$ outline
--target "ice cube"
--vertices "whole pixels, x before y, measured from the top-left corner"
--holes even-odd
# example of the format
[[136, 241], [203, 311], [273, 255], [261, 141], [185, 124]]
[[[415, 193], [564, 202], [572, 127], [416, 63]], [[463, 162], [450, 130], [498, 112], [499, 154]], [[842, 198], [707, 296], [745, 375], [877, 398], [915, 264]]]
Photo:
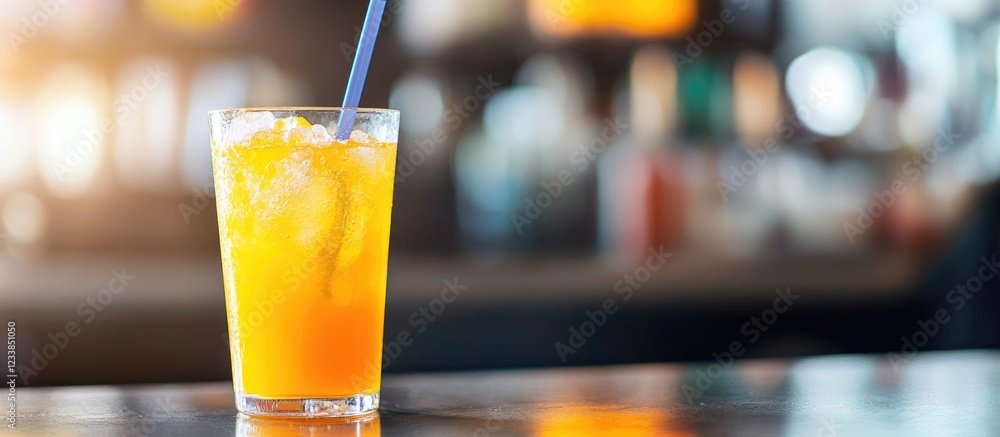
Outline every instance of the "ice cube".
[[321, 124], [311, 125], [308, 121], [301, 117], [286, 117], [288, 118], [277, 119], [274, 130], [280, 133], [280, 138], [285, 142], [296, 145], [306, 145], [320, 147], [329, 145], [333, 140], [326, 127]]
[[329, 132], [327, 128], [320, 124], [312, 125], [313, 141], [319, 145], [326, 145], [332, 142], [333, 139]]
[[221, 141], [223, 146], [230, 146], [248, 142], [255, 133], [263, 131], [270, 131], [275, 128], [276, 120], [272, 113], [268, 112], [252, 111], [248, 111], [237, 114], [233, 117], [226, 128], [222, 130]]
[[309, 144], [313, 143], [313, 133], [311, 128], [301, 127], [296, 127], [282, 131], [282, 138], [285, 143], [298, 145]]
[[350, 135], [350, 140], [355, 142], [364, 144], [368, 143], [372, 140], [370, 136], [366, 133], [360, 130], [353, 130]]
[[336, 270], [341, 271], [350, 269], [361, 255], [363, 248], [365, 229], [371, 217], [373, 205], [367, 195], [359, 190], [344, 189], [337, 193], [338, 212], [334, 221], [334, 236], [329, 241], [333, 241], [331, 254], [334, 261]]
[[336, 224], [330, 217], [331, 212], [337, 210], [330, 205], [337, 201], [339, 186], [335, 181], [324, 178], [311, 178], [295, 190], [296, 201], [295, 220], [293, 220], [299, 244], [307, 250], [318, 250], [330, 244], [330, 240], [337, 237], [335, 228]]
[[288, 132], [297, 128], [310, 128], [311, 124], [302, 117], [294, 116], [277, 119], [273, 129], [283, 132]]
[[359, 146], [357, 147], [351, 147], [345, 150], [346, 155], [352, 166], [356, 171], [362, 174], [369, 173], [375, 171], [377, 160], [376, 150], [371, 147], [365, 146]]

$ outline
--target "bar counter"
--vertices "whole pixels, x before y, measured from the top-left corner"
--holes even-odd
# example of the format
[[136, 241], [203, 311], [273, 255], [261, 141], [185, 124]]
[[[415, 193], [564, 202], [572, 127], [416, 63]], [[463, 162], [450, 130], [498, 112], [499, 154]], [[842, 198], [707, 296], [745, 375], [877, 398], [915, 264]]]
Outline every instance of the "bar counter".
[[1000, 351], [971, 351], [822, 356], [801, 358], [732, 361], [722, 352], [716, 362], [647, 364], [607, 367], [577, 367], [471, 372], [388, 375], [383, 382], [381, 411], [375, 415], [351, 420], [278, 421], [253, 419], [237, 415], [229, 382], [135, 386], [96, 386], [17, 388], [17, 436], [379, 436], [565, 436], [588, 435], [635, 436], [928, 436], [951, 435], [974, 436], [1000, 435]]

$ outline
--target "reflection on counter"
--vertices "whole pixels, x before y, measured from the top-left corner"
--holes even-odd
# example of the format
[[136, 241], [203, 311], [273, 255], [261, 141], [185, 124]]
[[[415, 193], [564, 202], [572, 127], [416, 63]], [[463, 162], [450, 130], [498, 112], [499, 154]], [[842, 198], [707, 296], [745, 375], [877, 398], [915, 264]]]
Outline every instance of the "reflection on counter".
[[[392, 375], [384, 379], [380, 412], [375, 416], [326, 422], [278, 421], [247, 418], [236, 414], [231, 383], [115, 387], [99, 386], [68, 388], [19, 389], [19, 429], [31, 430], [39, 435], [132, 435], [141, 430], [142, 435], [224, 436], [299, 437], [311, 436], [448, 435], [481, 437], [606, 435], [613, 436], [691, 436], [718, 435], [835, 437], [840, 436], [885, 436], [994, 435], [1000, 424], [1000, 354], [994, 351], [968, 351], [960, 352], [925, 352], [889, 357], [883, 354], [738, 361], [718, 371], [709, 369], [712, 364], [615, 366], [584, 368]], [[714, 391], [693, 403], [684, 398], [684, 385], [692, 383], [682, 376], [705, 373]]]
[[236, 437], [381, 437], [381, 420], [378, 412], [374, 414], [358, 418], [330, 419], [293, 419], [271, 418], [257, 418], [239, 414], [236, 425]]
[[566, 437], [599, 434], [603, 436], [620, 437], [654, 436], [671, 437], [694, 437], [696, 433], [688, 430], [682, 422], [658, 411], [638, 408], [611, 408], [597, 404], [592, 405], [575, 405], [560, 407], [551, 407], [543, 409], [533, 421], [531, 435], [539, 437]]

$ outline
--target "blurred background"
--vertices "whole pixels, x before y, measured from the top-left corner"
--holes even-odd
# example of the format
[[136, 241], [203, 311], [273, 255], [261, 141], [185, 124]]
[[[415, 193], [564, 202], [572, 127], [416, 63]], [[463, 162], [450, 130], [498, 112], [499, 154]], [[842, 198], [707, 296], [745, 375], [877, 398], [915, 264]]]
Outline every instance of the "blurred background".
[[[992, 0], [389, 0], [362, 104], [402, 110], [391, 244], [385, 334], [387, 343], [406, 331], [413, 340], [383, 357], [386, 372], [707, 360], [742, 340], [747, 357], [902, 351], [915, 339], [917, 350], [1000, 347], [1000, 279], [989, 281], [998, 245], [1000, 153], [997, 106], [999, 6]], [[18, 322], [19, 362], [33, 365], [27, 385], [158, 382], [227, 379], [230, 371], [206, 110], [231, 106], [339, 106], [366, 8], [364, 1], [162, 0], [0, 0], [0, 306], [4, 316]], [[609, 298], [620, 308], [581, 344], [572, 337]], [[769, 319], [778, 289], [797, 296], [787, 311]], [[921, 327], [942, 308], [951, 316], [937, 331]], [[450, 284], [462, 293], [453, 303], [434, 302]], [[113, 280], [126, 285], [118, 292], [102, 291]]]

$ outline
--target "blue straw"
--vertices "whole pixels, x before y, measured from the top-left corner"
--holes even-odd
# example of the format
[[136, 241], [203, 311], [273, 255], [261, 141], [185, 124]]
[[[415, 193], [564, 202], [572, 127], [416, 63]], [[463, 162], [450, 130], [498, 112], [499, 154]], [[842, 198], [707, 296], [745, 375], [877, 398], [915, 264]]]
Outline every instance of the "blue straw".
[[342, 106], [343, 109], [335, 137], [338, 140], [343, 141], [348, 139], [353, 128], [356, 116], [356, 111], [348, 108], [356, 109], [359, 105], [362, 92], [385, 6], [387, 0], [371, 0], [363, 27]]

